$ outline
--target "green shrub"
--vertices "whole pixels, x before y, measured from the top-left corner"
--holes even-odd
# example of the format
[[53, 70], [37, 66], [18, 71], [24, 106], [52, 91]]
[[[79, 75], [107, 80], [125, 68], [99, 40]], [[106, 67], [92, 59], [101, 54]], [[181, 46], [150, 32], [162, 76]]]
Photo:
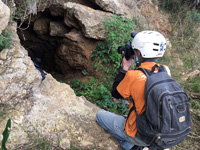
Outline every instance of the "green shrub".
[[101, 83], [97, 83], [95, 78], [92, 77], [89, 82], [88, 84], [84, 84], [79, 80], [73, 79], [70, 84], [71, 88], [73, 88], [77, 96], [85, 96], [86, 98], [87, 99], [94, 103], [98, 106], [104, 109], [108, 110], [112, 112], [120, 113], [121, 114], [125, 114], [127, 113], [127, 109], [123, 100], [122, 103], [123, 104], [116, 105], [112, 100], [112, 98], [110, 90]]
[[106, 44], [107, 44], [109, 48], [108, 51], [109, 57], [113, 63], [115, 63], [118, 65], [115, 67], [118, 67], [120, 63], [121, 59], [121, 55], [119, 54], [118, 54], [117, 50], [119, 46], [127, 44], [128, 39], [129, 40], [132, 40], [131, 35], [131, 31], [132, 33], [135, 27], [135, 25], [133, 21], [133, 20], [120, 16], [114, 15], [112, 19], [105, 18], [105, 22], [104, 23], [106, 31], [107, 31], [108, 37], [106, 40]]
[[[126, 44], [128, 40], [132, 40], [131, 36], [131, 32], [134, 30], [135, 26], [133, 20], [121, 16], [115, 15], [114, 14], [112, 19], [105, 18], [105, 23], [104, 21], [105, 28], [107, 32], [108, 37], [104, 43], [99, 44], [95, 50], [93, 52], [91, 56], [91, 58], [94, 62], [94, 68], [97, 68], [99, 64], [99, 69], [105, 69], [106, 74], [107, 73], [112, 72], [113, 75], [116, 74], [116, 73], [121, 61], [121, 54], [119, 54], [117, 50], [119, 46], [124, 45]], [[110, 68], [108, 67], [110, 64]]]
[[200, 76], [195, 77], [192, 81], [189, 82], [193, 82], [192, 83], [191, 87], [193, 91], [200, 94]]
[[200, 110], [200, 102], [196, 100], [191, 100], [190, 102], [191, 106], [193, 109], [197, 109]]
[[3, 30], [1, 35], [0, 36], [0, 51], [6, 48], [9, 48], [10, 46], [10, 42], [13, 36], [12, 34], [9, 30], [5, 29], [6, 30]]
[[195, 6], [193, 2], [195, 1], [191, 0], [159, 0], [160, 2], [160, 4], [161, 8], [165, 9], [165, 10], [170, 12], [175, 13], [182, 11], [182, 9], [189, 9], [194, 7]]
[[106, 41], [109, 46], [109, 50], [111, 49], [114, 53], [117, 50], [118, 46], [123, 45], [124, 45], [128, 42], [126, 41], [131, 39], [131, 33], [133, 30], [135, 26], [133, 20], [120, 16], [114, 14], [112, 19], [105, 18], [105, 22], [104, 23], [106, 31], [107, 31], [108, 37], [106, 40]]

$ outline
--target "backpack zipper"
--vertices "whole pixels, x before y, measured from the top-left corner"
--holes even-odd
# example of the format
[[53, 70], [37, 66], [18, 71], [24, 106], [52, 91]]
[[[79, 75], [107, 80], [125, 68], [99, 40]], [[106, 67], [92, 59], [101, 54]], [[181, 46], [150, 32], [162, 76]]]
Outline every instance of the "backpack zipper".
[[186, 129], [182, 131], [176, 132], [173, 134], [174, 133], [167, 134], [163, 134], [159, 133], [155, 135], [152, 141], [152, 142], [155, 141], [155, 143], [159, 143], [158, 142], [162, 137], [160, 136], [171, 136], [184, 133], [185, 132], [188, 130], [191, 130], [191, 128], [190, 127], [186, 128]]
[[146, 93], [148, 93], [145, 95], [148, 95], [152, 88], [157, 85], [162, 83], [169, 82], [177, 82], [175, 80], [171, 79], [165, 79], [167, 80], [162, 80], [153, 84], [148, 90]]
[[169, 129], [174, 130], [174, 120], [173, 122], [174, 115], [172, 105], [171, 99], [169, 99], [168, 102], [169, 102], [169, 106], [171, 118], [171, 128]]
[[[155, 83], [150, 87], [146, 93], [146, 96], [150, 94], [149, 93], [152, 89], [153, 87], [159, 84], [167, 82], [177, 82], [175, 80], [171, 79], [166, 79], [168, 80], [163, 80]], [[145, 101], [145, 105], [148, 105], [148, 97], [146, 97]], [[149, 110], [145, 108], [147, 111]], [[147, 106], [147, 108], [148, 108], [148, 107]]]
[[185, 92], [183, 91], [177, 91], [173, 92], [165, 91], [167, 92], [163, 92], [158, 99], [159, 102], [158, 107], [158, 111], [159, 109], [158, 113], [158, 117], [159, 115], [158, 120], [158, 128], [160, 131], [161, 124], [160, 119], [161, 115], [160, 112], [160, 108], [162, 104], [162, 103], [161, 99], [165, 96], [168, 95], [166, 96], [170, 95], [174, 95], [182, 93], [182, 94], [186, 95], [187, 98], [187, 96]]

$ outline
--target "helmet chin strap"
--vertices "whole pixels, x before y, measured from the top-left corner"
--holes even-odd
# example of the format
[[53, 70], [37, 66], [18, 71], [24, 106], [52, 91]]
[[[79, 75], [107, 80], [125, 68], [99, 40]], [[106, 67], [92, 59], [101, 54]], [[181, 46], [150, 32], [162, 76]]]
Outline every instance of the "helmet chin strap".
[[136, 66], [137, 68], [140, 64], [141, 59], [142, 61], [142, 57], [138, 58], [138, 56], [136, 52], [135, 51], [136, 59]]

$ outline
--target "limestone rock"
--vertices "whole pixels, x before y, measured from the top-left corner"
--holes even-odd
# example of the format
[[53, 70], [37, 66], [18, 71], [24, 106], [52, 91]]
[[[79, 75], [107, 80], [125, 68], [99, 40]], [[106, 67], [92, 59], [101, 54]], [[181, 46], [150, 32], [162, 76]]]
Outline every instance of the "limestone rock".
[[[103, 10], [114, 13], [115, 14], [123, 15], [124, 14], [124, 10], [125, 10], [123, 6], [124, 6], [124, 3], [122, 2], [119, 1], [121, 0], [92, 0], [90, 1], [94, 2], [102, 8]], [[135, 3], [134, 1], [131, 2]]]
[[9, 49], [3, 49], [0, 53], [0, 60], [6, 60], [7, 58], [7, 54], [8, 56]]
[[52, 21], [50, 23], [50, 35], [53, 36], [57, 36], [64, 37], [64, 33], [65, 34], [70, 31], [69, 30], [64, 24], [65, 23]]
[[[20, 44], [20, 42], [16, 33], [16, 24], [8, 29], [13, 32], [13, 40], [11, 44], [11, 48], [8, 50], [3, 50], [0, 61], [0, 111], [4, 113], [0, 117], [0, 133], [2, 133], [5, 127], [8, 117], [12, 119], [11, 132], [6, 145], [8, 150], [23, 149], [29, 149], [33, 146], [40, 143], [36, 143], [41, 140], [46, 141], [50, 144], [52, 148], [58, 147], [64, 149], [69, 149], [71, 144], [78, 147], [82, 146], [82, 149], [90, 149], [93, 147], [103, 150], [108, 148], [118, 150], [120, 149], [117, 141], [102, 129], [96, 122], [96, 113], [100, 108], [89, 102], [83, 97], [77, 97], [69, 85], [56, 81], [49, 73], [44, 80], [41, 80], [41, 73], [36, 69], [26, 51]], [[76, 31], [74, 34], [66, 35], [69, 39], [78, 42], [85, 42], [80, 40], [82, 38]], [[2, 141], [3, 136], [0, 136], [0, 141]]]
[[131, 19], [139, 13], [139, 9], [137, 7], [137, 2], [133, 0], [90, 0], [100, 6], [102, 9], [108, 12], [113, 12], [111, 13], [116, 14], [124, 16]]
[[83, 0], [37, 0], [37, 4], [38, 12], [42, 11], [40, 12], [42, 12], [46, 9], [50, 9], [49, 10], [52, 16], [63, 16], [64, 12], [64, 11], [63, 7], [64, 3], [71, 2], [77, 3], [87, 6], [94, 8], [98, 7], [96, 5], [96, 4], [89, 1]]
[[182, 80], [185, 81], [189, 79], [192, 79], [198, 76], [200, 76], [200, 70], [197, 69], [191, 72], [192, 73], [187, 74], [182, 77]]
[[[81, 28], [77, 19], [75, 18], [74, 13], [73, 5], [71, 6], [65, 11], [64, 18], [64, 22], [68, 27], [72, 27], [77, 29], [80, 30], [81, 30]], [[75, 6], [75, 3], [74, 4]]]
[[64, 39], [63, 40], [61, 46], [58, 48], [57, 55], [58, 56], [56, 61], [57, 65], [57, 69], [58, 69], [64, 74], [66, 74], [71, 70], [75, 68], [75, 69], [80, 70], [86, 69], [88, 72], [92, 72], [93, 71], [92, 62], [90, 58], [90, 56], [92, 53], [92, 52], [96, 47], [98, 43], [97, 41], [90, 39], [84, 37], [80, 31], [74, 29], [70, 32], [64, 35], [67, 37]]
[[50, 12], [52, 16], [64, 16], [64, 10], [62, 4], [54, 4], [50, 6], [49, 9]]
[[[39, 73], [35, 68], [32, 61], [31, 60], [27, 55], [27, 51], [20, 45], [19, 46], [19, 41], [17, 36], [13, 36], [13, 40], [12, 45], [10, 49], [6, 49], [0, 52], [0, 55], [2, 60], [0, 66], [0, 103], [14, 105], [24, 100], [28, 96], [30, 96], [33, 91], [34, 87], [40, 84], [40, 82], [39, 82], [41, 78]], [[9, 31], [12, 31], [11, 27]]]
[[41, 17], [34, 22], [34, 27], [33, 28], [35, 32], [39, 35], [44, 35], [49, 33], [49, 27], [50, 19], [46, 17], [41, 16]]
[[139, 8], [140, 4], [140, 0], [139, 2], [135, 0], [89, 0], [95, 3], [106, 12], [110, 12], [114, 14], [120, 15], [130, 19], [134, 19], [139, 24], [143, 26], [143, 28], [147, 28], [148, 26], [147, 22], [144, 16], [142, 16], [141, 11]]
[[0, 0], [0, 23], [1, 21], [0, 26], [0, 35], [2, 31], [3, 30], [4, 30], [8, 24], [10, 16], [10, 10], [7, 5], [6, 5]]
[[111, 13], [107, 13], [99, 10], [95, 10], [86, 6], [74, 3], [68, 2], [69, 3], [65, 3], [64, 6], [66, 12], [64, 21], [66, 25], [71, 26], [78, 28], [82, 27], [81, 28], [81, 29], [85, 37], [101, 40], [106, 38], [106, 34], [105, 27], [103, 24], [104, 20], [104, 18], [112, 18], [112, 14]]

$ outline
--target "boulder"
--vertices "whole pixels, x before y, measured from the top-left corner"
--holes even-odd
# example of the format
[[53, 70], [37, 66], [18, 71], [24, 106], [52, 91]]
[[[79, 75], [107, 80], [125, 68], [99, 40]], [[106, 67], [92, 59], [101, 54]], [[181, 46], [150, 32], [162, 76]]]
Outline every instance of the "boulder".
[[[35, 104], [32, 108], [28, 115], [24, 116], [31, 124], [34, 127], [37, 127], [37, 131], [43, 135], [46, 140], [56, 147], [60, 147], [64, 149], [69, 149], [71, 145], [75, 145], [80, 146], [84, 149], [89, 149], [94, 146], [100, 149], [106, 149], [109, 147], [119, 149], [117, 145], [114, 141], [110, 140], [104, 140], [111, 137], [109, 134], [105, 134], [101, 128], [97, 124], [95, 120], [96, 112], [100, 109], [93, 104], [89, 102], [83, 97], [76, 97], [73, 90], [66, 84], [57, 82], [52, 76], [48, 74], [46, 78], [42, 83], [38, 92], [34, 94]], [[34, 128], [33, 128], [28, 132], [35, 133]], [[90, 143], [85, 145], [84, 143]]]
[[6, 5], [0, 0], [0, 23], [1, 21], [0, 26], [0, 35], [2, 32], [2, 30], [4, 30], [8, 24], [10, 16], [10, 10], [7, 5]]
[[98, 6], [96, 4], [89, 1], [83, 0], [37, 0], [37, 6], [38, 12], [42, 12], [46, 10], [46, 9], [50, 9], [49, 10], [52, 16], [63, 16], [64, 14], [64, 8], [63, 10], [64, 3], [71, 2], [77, 3], [87, 6], [94, 8], [97, 8]]
[[79, 29], [83, 32], [84, 36], [90, 38], [101, 40], [105, 39], [106, 38], [106, 34], [105, 27], [103, 24], [104, 20], [104, 18], [112, 18], [112, 14], [107, 12], [104, 12], [99, 10], [95, 10], [86, 6], [80, 4], [68, 2], [69, 3], [65, 3], [64, 6], [66, 12], [64, 21], [66, 25], [71, 27], [72, 26]]
[[49, 34], [49, 29], [50, 19], [44, 16], [41, 16], [41, 17], [37, 19], [34, 23], [34, 24], [33, 28], [35, 32], [39, 35], [42, 35]]
[[182, 80], [185, 81], [187, 81], [189, 79], [193, 79], [198, 76], [200, 76], [200, 70], [197, 69], [193, 71], [188, 74], [187, 74], [183, 76], [182, 75]]
[[64, 37], [65, 34], [71, 30], [67, 28], [63, 22], [61, 22], [51, 21], [50, 24], [50, 29], [49, 27], [50, 33], [51, 36], [55, 36]]
[[96, 47], [98, 43], [98, 41], [86, 38], [82, 35], [81, 31], [75, 29], [70, 32], [66, 34], [65, 35], [66, 38], [63, 39], [60, 46], [57, 51], [57, 56], [58, 56], [56, 60], [57, 68], [60, 71], [64, 74], [66, 74], [75, 69], [78, 70], [84, 70], [84, 69], [91, 73], [92, 72], [93, 72], [93, 64], [90, 58], [90, 56], [92, 53], [92, 52]]
[[89, 0], [95, 3], [105, 11], [110, 12], [112, 12], [114, 14], [121, 15], [128, 18], [133, 19], [133, 17], [135, 17], [139, 15], [141, 16], [140, 11], [137, 6], [137, 2], [133, 0]]

